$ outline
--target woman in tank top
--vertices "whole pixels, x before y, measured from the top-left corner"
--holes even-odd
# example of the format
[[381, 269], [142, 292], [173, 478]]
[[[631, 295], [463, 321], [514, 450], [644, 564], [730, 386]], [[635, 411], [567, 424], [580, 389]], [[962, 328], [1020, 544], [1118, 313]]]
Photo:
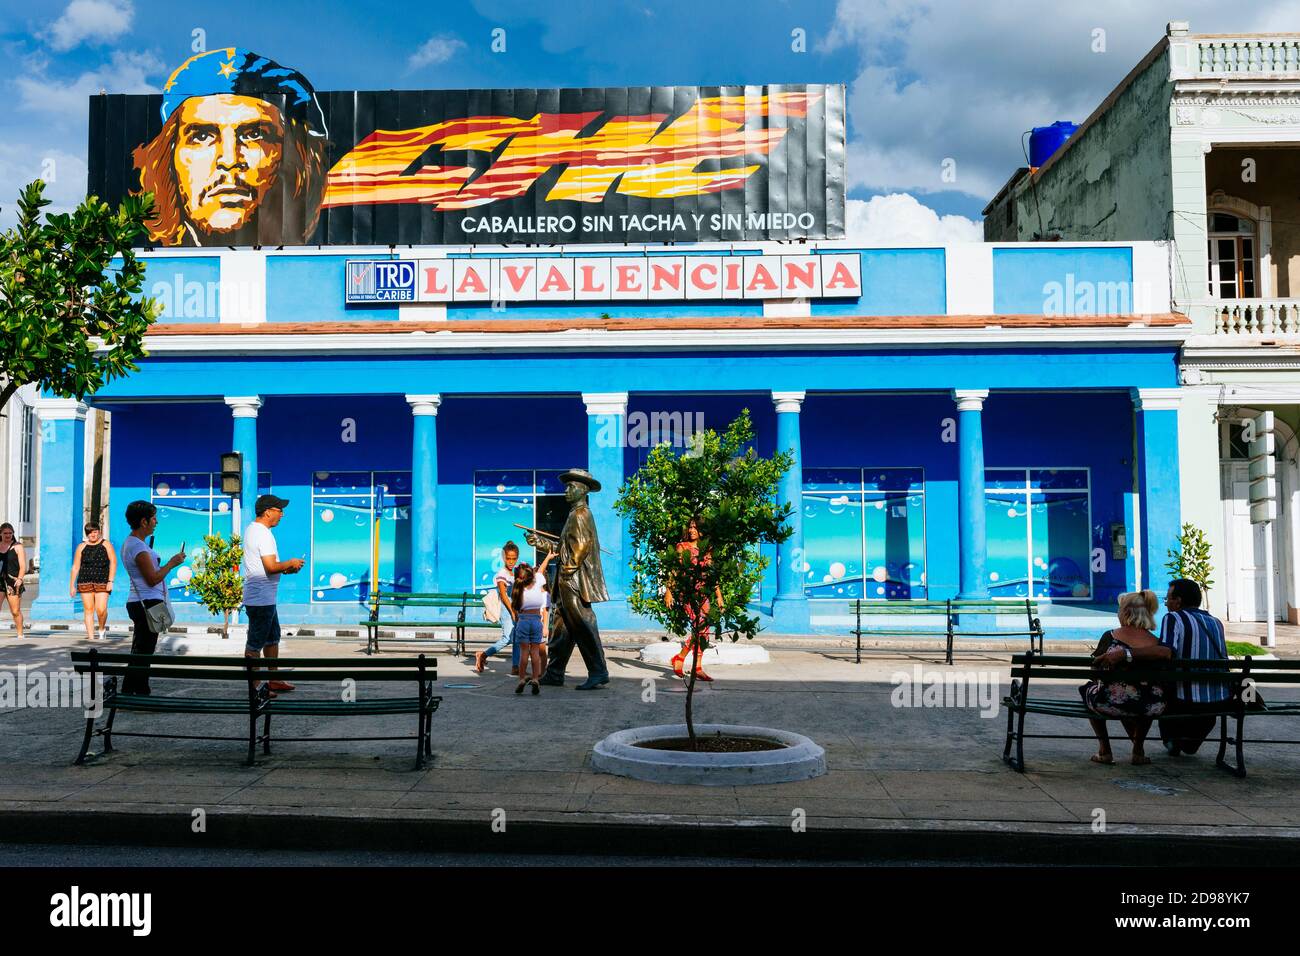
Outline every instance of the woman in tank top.
[[[104, 539], [99, 524], [91, 522], [84, 525], [85, 539], [75, 550], [71, 574], [70, 596], [75, 597], [80, 594], [83, 606], [84, 622], [88, 640], [94, 640], [107, 635], [108, 597], [111, 592], [116, 569], [116, 557], [110, 542]], [[98, 617], [98, 629], [94, 626]]]
[[12, 524], [6, 522], [0, 525], [0, 593], [5, 599], [15, 623], [17, 637], [22, 639], [24, 622], [21, 606], [21, 597], [25, 588], [23, 580], [27, 565], [25, 551], [22, 545], [17, 539], [16, 532]]

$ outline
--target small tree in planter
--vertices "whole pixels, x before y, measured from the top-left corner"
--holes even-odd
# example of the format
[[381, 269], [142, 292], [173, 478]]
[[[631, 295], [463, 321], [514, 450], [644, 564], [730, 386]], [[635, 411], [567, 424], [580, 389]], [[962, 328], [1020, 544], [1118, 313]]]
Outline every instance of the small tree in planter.
[[[790, 535], [790, 505], [777, 503], [778, 481], [793, 465], [793, 456], [784, 450], [765, 460], [747, 446], [755, 434], [747, 409], [721, 435], [711, 429], [696, 433], [689, 453], [677, 455], [667, 443], [653, 449], [644, 465], [624, 484], [614, 508], [630, 520], [633, 581], [629, 600], [633, 610], [658, 622], [673, 634], [686, 635], [691, 666], [684, 713], [692, 750], [697, 749], [692, 704], [700, 656], [709, 645], [708, 636], [718, 631], [733, 640], [752, 639], [758, 628], [758, 616], [748, 613], [748, 604], [769, 561], [760, 554], [759, 544], [784, 542]], [[685, 546], [692, 523], [697, 530], [698, 561]]]
[[211, 613], [223, 615], [222, 638], [227, 639], [231, 614], [242, 605], [242, 578], [240, 572], [243, 554], [239, 535], [233, 535], [228, 544], [220, 534], [204, 536], [204, 548], [193, 556], [194, 573], [189, 583], [189, 588], [197, 593], [204, 605]]
[[1209, 541], [1205, 533], [1193, 524], [1185, 523], [1180, 534], [1178, 550], [1168, 549], [1169, 561], [1165, 566], [1174, 578], [1185, 578], [1196, 582], [1204, 594], [1208, 595], [1213, 582], [1210, 576], [1212, 569]]

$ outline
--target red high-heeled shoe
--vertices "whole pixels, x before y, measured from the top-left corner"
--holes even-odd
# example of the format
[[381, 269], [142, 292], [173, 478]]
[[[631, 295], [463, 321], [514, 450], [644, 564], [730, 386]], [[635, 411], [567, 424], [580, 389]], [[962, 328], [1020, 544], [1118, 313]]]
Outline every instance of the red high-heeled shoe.
[[712, 682], [713, 678], [705, 673], [700, 665], [699, 659], [701, 652], [697, 646], [694, 656], [694, 670], [695, 678], [700, 681]]
[[671, 663], [675, 676], [684, 677], [684, 666], [687, 653], [687, 648], [684, 644], [679, 653], [671, 659]]

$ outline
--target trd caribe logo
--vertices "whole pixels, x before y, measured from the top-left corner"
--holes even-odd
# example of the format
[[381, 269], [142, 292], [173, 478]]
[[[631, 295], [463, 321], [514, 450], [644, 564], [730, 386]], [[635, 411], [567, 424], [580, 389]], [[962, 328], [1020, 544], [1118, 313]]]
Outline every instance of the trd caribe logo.
[[346, 302], [414, 302], [416, 297], [416, 263], [410, 260], [377, 261], [365, 260], [348, 260], [346, 273], [347, 277]]

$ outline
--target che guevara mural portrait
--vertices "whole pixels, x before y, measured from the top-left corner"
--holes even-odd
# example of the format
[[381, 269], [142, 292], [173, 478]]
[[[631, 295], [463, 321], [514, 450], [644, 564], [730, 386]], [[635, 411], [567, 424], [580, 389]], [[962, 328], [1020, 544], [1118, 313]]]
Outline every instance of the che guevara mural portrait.
[[225, 47], [192, 54], [171, 73], [159, 94], [90, 97], [89, 189], [108, 202], [145, 190], [155, 195], [155, 216], [148, 224], [148, 244], [160, 246], [382, 245], [776, 240], [843, 237], [845, 178], [844, 86], [811, 84], [722, 87], [646, 87], [575, 89], [317, 91], [302, 72], [245, 48]]
[[156, 216], [149, 224], [150, 239], [163, 246], [303, 244], [316, 228], [326, 181], [328, 130], [313, 88], [302, 74], [249, 51], [229, 48], [204, 52], [189, 58], [171, 74], [164, 87], [161, 108], [162, 128], [150, 141], [135, 148], [133, 158], [141, 189], [154, 193]]

